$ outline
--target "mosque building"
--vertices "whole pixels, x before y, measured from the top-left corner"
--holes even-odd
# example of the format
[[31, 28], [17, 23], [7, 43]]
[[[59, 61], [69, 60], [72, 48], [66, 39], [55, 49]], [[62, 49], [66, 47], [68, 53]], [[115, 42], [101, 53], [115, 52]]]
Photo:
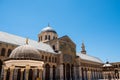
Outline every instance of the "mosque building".
[[72, 41], [70, 37], [66, 35], [61, 37], [58, 37], [58, 35], [56, 31], [48, 25], [48, 26], [42, 29], [41, 31], [38, 35], [38, 41], [33, 40], [31, 39], [25, 38], [15, 35], [0, 31], [0, 80], [89, 80], [108, 79], [120, 79], [120, 62], [112, 63], [106, 62], [106, 64], [105, 64], [98, 58], [87, 54], [84, 43], [82, 43], [80, 52], [76, 52], [76, 44]]

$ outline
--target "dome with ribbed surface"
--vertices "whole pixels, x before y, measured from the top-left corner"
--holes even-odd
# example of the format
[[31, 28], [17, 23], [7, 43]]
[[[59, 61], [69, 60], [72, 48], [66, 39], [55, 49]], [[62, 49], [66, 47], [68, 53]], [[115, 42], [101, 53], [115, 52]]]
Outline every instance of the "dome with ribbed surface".
[[23, 46], [19, 46], [13, 50], [9, 57], [11, 58], [15, 58], [15, 59], [19, 58], [20, 59], [33, 59], [40, 60], [40, 54], [38, 50], [33, 47], [29, 45], [21, 45]]

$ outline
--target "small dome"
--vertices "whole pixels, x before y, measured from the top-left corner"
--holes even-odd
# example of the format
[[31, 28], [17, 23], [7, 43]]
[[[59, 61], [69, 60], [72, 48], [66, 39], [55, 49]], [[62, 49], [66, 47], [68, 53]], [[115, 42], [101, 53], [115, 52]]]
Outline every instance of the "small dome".
[[14, 49], [12, 52], [9, 57], [11, 58], [15, 58], [16, 60], [16, 58], [27, 59], [35, 59], [40, 60], [40, 54], [38, 50], [33, 47], [29, 45], [24, 45], [20, 46]]
[[108, 61], [102, 66], [105, 67], [111, 67], [112, 66]]
[[41, 32], [52, 32], [56, 33], [56, 31], [52, 28], [49, 26], [46, 27], [41, 30]]

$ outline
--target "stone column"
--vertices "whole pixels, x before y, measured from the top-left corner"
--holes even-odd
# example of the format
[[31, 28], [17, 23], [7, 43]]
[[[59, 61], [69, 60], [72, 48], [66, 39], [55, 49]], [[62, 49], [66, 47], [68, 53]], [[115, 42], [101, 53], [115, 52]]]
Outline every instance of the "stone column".
[[75, 66], [73, 67], [74, 71], [74, 75], [73, 76], [75, 80], [76, 80], [76, 74], [77, 76], [76, 71], [76, 67]]
[[23, 80], [23, 73], [24, 69], [22, 67], [21, 72], [21, 79], [19, 80]]
[[10, 67], [10, 80], [13, 80], [13, 74], [15, 66], [14, 65]]
[[82, 71], [80, 65], [79, 68], [79, 80], [82, 80]]
[[24, 79], [28, 80], [29, 75], [29, 71], [30, 67], [28, 64], [26, 67], [26, 78]]
[[86, 72], [84, 68], [83, 72], [84, 74], [83, 78], [84, 76], [84, 80], [86, 80]]
[[13, 80], [17, 80], [17, 78], [18, 70], [16, 69], [14, 69], [13, 78]]
[[59, 72], [60, 74], [59, 73], [60, 79], [61, 80], [63, 80], [63, 65], [61, 65], [63, 64], [59, 65]]
[[45, 67], [43, 70], [43, 80], [45, 80]]
[[6, 80], [6, 76], [8, 68], [4, 66], [4, 75], [3, 80]]
[[43, 69], [40, 69], [40, 76], [41, 80], [42, 80], [43, 76], [42, 75], [43, 73]]
[[50, 80], [53, 80], [53, 69], [54, 68], [50, 67]]
[[43, 78], [42, 76], [43, 72], [43, 67], [40, 66], [38, 67], [39, 71], [39, 76], [40, 80], [44, 79]]
[[88, 75], [87, 73], [88, 78], [87, 76], [88, 80], [91, 80], [91, 72], [89, 71], [87, 71]]

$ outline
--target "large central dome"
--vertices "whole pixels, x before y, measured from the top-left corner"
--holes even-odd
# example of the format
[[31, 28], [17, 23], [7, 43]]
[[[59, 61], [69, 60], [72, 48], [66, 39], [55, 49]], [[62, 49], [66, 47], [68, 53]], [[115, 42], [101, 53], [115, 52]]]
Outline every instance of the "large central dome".
[[9, 57], [11, 58], [20, 59], [33, 59], [40, 60], [40, 54], [38, 50], [33, 47], [29, 45], [24, 45], [20, 46], [14, 49]]

